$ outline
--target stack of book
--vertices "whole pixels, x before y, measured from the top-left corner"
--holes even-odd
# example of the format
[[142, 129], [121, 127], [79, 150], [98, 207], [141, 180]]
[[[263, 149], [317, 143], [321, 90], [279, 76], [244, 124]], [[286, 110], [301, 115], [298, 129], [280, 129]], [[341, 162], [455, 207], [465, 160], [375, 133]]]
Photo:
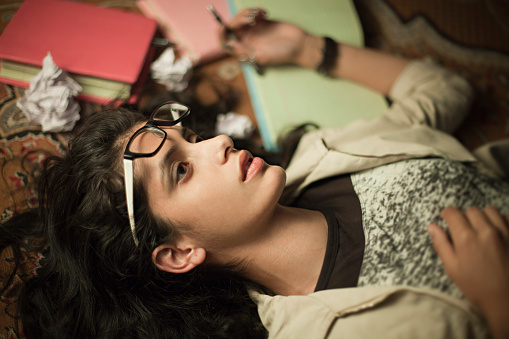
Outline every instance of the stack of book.
[[135, 103], [148, 72], [153, 50], [151, 44], [157, 25], [155, 21], [138, 14], [100, 7], [96, 5], [60, 0], [25, 0], [5, 29], [0, 38], [0, 81], [15, 86], [29, 87], [29, 81], [41, 70], [43, 58], [50, 52], [56, 65], [69, 73], [84, 89], [77, 98], [102, 104]]

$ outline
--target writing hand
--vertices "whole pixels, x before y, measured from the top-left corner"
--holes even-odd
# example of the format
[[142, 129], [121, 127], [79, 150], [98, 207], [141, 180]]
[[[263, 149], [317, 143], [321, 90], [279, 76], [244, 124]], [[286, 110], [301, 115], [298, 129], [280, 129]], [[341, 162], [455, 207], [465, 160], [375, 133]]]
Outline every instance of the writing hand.
[[267, 20], [266, 12], [262, 9], [258, 8], [253, 8], [240, 11], [227, 25], [220, 28], [220, 39], [227, 52], [236, 56], [242, 61], [248, 61], [255, 62], [259, 65], [271, 65], [294, 64], [298, 63], [305, 45], [306, 38], [310, 36], [299, 27], [289, 23]]

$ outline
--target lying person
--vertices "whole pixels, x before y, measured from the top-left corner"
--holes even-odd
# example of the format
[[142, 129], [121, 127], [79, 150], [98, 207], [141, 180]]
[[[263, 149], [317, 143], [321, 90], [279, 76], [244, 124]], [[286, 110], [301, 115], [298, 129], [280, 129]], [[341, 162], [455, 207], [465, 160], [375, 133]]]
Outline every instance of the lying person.
[[[184, 125], [190, 109], [176, 102], [161, 104], [148, 119], [139, 113], [117, 108], [88, 118], [82, 131], [70, 142], [67, 154], [50, 162], [40, 178], [40, 232], [47, 240], [46, 262], [37, 277], [27, 282], [20, 297], [20, 313], [26, 337], [141, 337], [216, 338], [301, 337], [318, 322], [322, 332], [311, 332], [312, 337], [332, 337], [345, 329], [337, 319], [345, 314], [361, 316], [351, 331], [366, 330], [389, 299], [404, 295], [403, 305], [408, 305], [407, 293], [423, 295], [430, 310], [440, 301], [444, 315], [454, 312], [455, 335], [487, 335], [481, 319], [467, 309], [465, 296], [485, 314], [493, 334], [502, 337], [507, 328], [500, 324], [500, 312], [506, 312], [500, 301], [507, 303], [508, 276], [499, 271], [508, 264], [508, 225], [501, 215], [509, 214], [509, 184], [478, 172], [484, 167], [451, 134], [468, 112], [473, 93], [466, 80], [429, 62], [411, 61], [370, 50], [328, 41], [326, 48], [337, 48], [334, 61], [321, 68], [322, 73], [355, 81], [390, 97], [394, 103], [384, 115], [372, 121], [360, 121], [341, 129], [323, 129], [304, 134], [287, 169], [268, 164], [244, 150], [237, 150], [227, 135], [203, 140]], [[288, 23], [268, 21], [260, 9], [241, 11], [229, 25], [237, 39], [224, 41], [227, 50], [240, 57], [248, 57], [262, 66], [293, 64], [313, 69], [322, 65], [324, 40]], [[453, 248], [443, 230], [446, 226], [439, 213], [450, 206], [467, 211], [468, 227], [477, 229], [480, 220], [494, 223], [500, 250], [493, 255], [499, 262], [497, 281], [485, 304], [482, 288], [469, 286], [464, 251], [456, 239], [466, 221], [445, 210], [454, 243]], [[318, 318], [335, 294], [352, 297], [350, 302], [327, 319]], [[474, 271], [489, 266], [484, 259], [472, 263]], [[431, 230], [438, 252], [446, 264], [444, 270], [427, 230]], [[385, 317], [372, 324], [375, 331], [387, 321]], [[396, 316], [396, 325], [408, 321]], [[448, 329], [452, 319], [442, 319]], [[424, 319], [414, 318], [415, 327]], [[476, 246], [481, 252], [490, 246]], [[477, 280], [486, 283], [486, 275]]]

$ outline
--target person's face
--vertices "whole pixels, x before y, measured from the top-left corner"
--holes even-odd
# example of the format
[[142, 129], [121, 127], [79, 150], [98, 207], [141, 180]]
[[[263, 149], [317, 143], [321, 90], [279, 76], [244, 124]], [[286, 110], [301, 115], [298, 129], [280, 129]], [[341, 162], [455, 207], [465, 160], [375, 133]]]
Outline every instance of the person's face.
[[[177, 225], [182, 225], [189, 230], [199, 245], [206, 249], [221, 248], [240, 245], [253, 240], [264, 233], [284, 186], [286, 177], [282, 167], [268, 165], [259, 158], [253, 158], [249, 152], [234, 149], [232, 140], [225, 135], [202, 141], [191, 130], [176, 126], [166, 129], [167, 137], [162, 148], [155, 156], [147, 158], [139, 158], [134, 161], [134, 180], [144, 180], [150, 206], [153, 212], [160, 217], [167, 218]], [[135, 142], [144, 143], [161, 142], [148, 136], [137, 139]]]

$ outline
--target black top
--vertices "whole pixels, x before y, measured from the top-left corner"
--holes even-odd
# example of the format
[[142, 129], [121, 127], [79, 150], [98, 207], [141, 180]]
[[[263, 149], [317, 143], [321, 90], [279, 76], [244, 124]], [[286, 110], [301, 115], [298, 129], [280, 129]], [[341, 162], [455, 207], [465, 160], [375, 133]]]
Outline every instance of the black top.
[[341, 175], [316, 182], [308, 186], [298, 197], [291, 206], [317, 210], [323, 213], [328, 225], [328, 237], [326, 253], [315, 291], [335, 288], [356, 287], [364, 253], [365, 240], [363, 230], [361, 209], [359, 200], [355, 192], [349, 175]]

